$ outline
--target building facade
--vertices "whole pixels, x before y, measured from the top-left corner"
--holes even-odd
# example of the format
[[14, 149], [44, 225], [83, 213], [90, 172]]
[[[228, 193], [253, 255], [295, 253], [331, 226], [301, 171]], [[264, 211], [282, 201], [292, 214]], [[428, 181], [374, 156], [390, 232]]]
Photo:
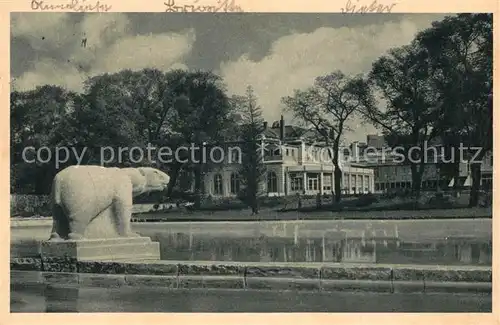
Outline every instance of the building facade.
[[[367, 143], [362, 143], [356, 142], [352, 144], [347, 152], [352, 155], [351, 160], [359, 164], [373, 169], [374, 173], [374, 192], [379, 193], [412, 188], [412, 176], [410, 164], [398, 162], [396, 158], [400, 158], [391, 149], [386, 146], [382, 136], [367, 135]], [[470, 166], [466, 161], [458, 162], [458, 178], [454, 179], [441, 171], [442, 166], [441, 147], [439, 144], [434, 144], [437, 154], [436, 159], [432, 156], [427, 157], [429, 162], [424, 165], [422, 177], [421, 189], [426, 190], [435, 190], [453, 187], [456, 179], [459, 187], [471, 187]], [[481, 187], [486, 190], [491, 189], [492, 183], [493, 161], [493, 155], [490, 151], [483, 159], [481, 163]]]
[[[269, 196], [307, 195], [332, 194], [334, 190], [334, 174], [335, 168], [330, 158], [331, 148], [317, 144], [307, 140], [309, 131], [293, 126], [285, 126], [283, 118], [269, 129], [265, 123], [259, 146], [266, 170], [261, 190]], [[224, 162], [215, 166], [210, 172], [204, 173], [205, 194], [215, 197], [233, 197], [237, 195], [242, 187], [239, 175], [240, 165], [238, 157], [234, 155], [228, 155]], [[374, 176], [373, 169], [365, 166], [345, 163], [341, 163], [340, 168], [342, 172], [341, 186], [343, 194], [357, 194], [374, 192]], [[233, 142], [233, 146], [238, 144]]]

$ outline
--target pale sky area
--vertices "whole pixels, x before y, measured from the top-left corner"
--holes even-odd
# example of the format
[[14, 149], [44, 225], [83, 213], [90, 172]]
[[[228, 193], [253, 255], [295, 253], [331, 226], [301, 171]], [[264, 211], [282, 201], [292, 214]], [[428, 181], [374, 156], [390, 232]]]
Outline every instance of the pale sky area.
[[[263, 111], [263, 117], [271, 123], [279, 118], [282, 113], [281, 97], [291, 95], [294, 89], [303, 89], [311, 86], [315, 77], [340, 69], [346, 74], [367, 73], [370, 69], [372, 62], [391, 48], [409, 44], [418, 31], [431, 27], [431, 22], [444, 18], [444, 14], [247, 14], [242, 15], [139, 13], [129, 14], [11, 13], [11, 70], [14, 90], [26, 90], [45, 84], [54, 84], [76, 91], [81, 91], [83, 82], [87, 77], [107, 72], [112, 73], [127, 68], [134, 70], [145, 68], [156, 68], [166, 71], [177, 68], [212, 70], [223, 77], [230, 94], [244, 94], [247, 85], [252, 85]], [[364, 125], [355, 120], [350, 124], [353, 131], [346, 135], [345, 142], [366, 141], [366, 134], [378, 133], [372, 126]], [[87, 38], [86, 47], [82, 47], [82, 38]]]

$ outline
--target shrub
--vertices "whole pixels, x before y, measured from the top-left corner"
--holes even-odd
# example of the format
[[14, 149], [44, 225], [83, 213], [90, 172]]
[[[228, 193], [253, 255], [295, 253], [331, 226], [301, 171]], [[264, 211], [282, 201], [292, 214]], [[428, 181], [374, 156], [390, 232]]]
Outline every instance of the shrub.
[[11, 195], [10, 213], [13, 218], [15, 216], [20, 217], [47, 216], [51, 216], [52, 214], [51, 210], [50, 197], [45, 195], [17, 195], [13, 194], [15, 195]]

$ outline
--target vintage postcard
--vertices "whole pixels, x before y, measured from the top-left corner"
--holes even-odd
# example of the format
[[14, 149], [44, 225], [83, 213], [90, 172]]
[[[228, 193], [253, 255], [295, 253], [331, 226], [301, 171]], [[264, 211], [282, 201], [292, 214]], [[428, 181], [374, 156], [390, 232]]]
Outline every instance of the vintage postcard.
[[2, 158], [5, 214], [2, 288], [7, 295], [2, 323], [130, 321], [164, 322], [393, 323], [499, 323], [494, 269], [498, 268], [498, 254], [493, 244], [499, 221], [493, 218], [498, 181], [494, 166], [494, 57], [495, 7], [494, 1], [446, 3], [356, 0], [305, 3], [189, 0], [143, 1], [37, 0], [1, 5], [3, 52], [1, 79], [3, 114]]

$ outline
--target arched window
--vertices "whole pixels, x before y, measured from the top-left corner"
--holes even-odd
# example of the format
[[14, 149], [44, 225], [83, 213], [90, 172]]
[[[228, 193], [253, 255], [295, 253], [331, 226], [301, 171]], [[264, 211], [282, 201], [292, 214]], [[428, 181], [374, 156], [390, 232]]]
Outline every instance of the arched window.
[[230, 183], [230, 188], [231, 194], [238, 194], [240, 190], [240, 182], [239, 175], [235, 173], [233, 173], [231, 174]]
[[222, 195], [223, 193], [223, 185], [222, 178], [221, 174], [215, 174], [214, 177], [214, 194], [217, 195]]
[[277, 178], [276, 173], [271, 171], [272, 172], [268, 172], [267, 177], [267, 188], [268, 192], [273, 193], [278, 192], [277, 187]]

